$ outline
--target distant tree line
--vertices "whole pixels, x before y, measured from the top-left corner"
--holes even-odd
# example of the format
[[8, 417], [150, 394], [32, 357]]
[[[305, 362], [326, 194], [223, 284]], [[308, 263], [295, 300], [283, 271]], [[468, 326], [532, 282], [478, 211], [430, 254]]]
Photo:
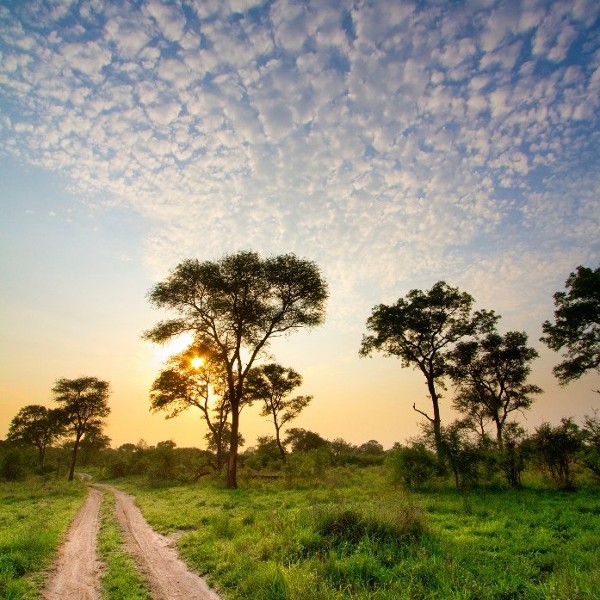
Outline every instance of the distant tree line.
[[[152, 305], [172, 311], [174, 318], [160, 322], [143, 336], [154, 343], [164, 343], [185, 332], [193, 333], [193, 342], [185, 351], [170, 358], [158, 374], [150, 389], [150, 408], [171, 418], [190, 408], [197, 409], [206, 427], [206, 450], [176, 448], [171, 440], [150, 448], [144, 444], [126, 444], [113, 451], [103, 433], [104, 418], [108, 415], [109, 384], [92, 377], [58, 380], [52, 390], [58, 407], [26, 406], [14, 417], [1, 453], [6, 458], [14, 448], [29, 447], [37, 453], [37, 469], [45, 470], [47, 450], [69, 447], [68, 476], [72, 480], [79, 453], [88, 449], [84, 461], [102, 455], [103, 466], [111, 476], [148, 473], [156, 480], [227, 473], [227, 486], [237, 487], [238, 462], [249, 473], [277, 476], [308, 474], [333, 466], [388, 463], [407, 485], [418, 485], [451, 472], [457, 486], [470, 485], [501, 472], [509, 484], [518, 487], [525, 464], [535, 457], [556, 484], [568, 488], [573, 482], [572, 461], [598, 474], [598, 417], [590, 414], [581, 428], [568, 418], [556, 427], [546, 423], [529, 436], [512, 417], [529, 409], [542, 390], [528, 380], [537, 353], [523, 331], [498, 332], [500, 316], [489, 310], [474, 310], [474, 297], [441, 281], [428, 290], [413, 290], [393, 304], [374, 306], [359, 350], [362, 357], [378, 352], [401, 359], [402, 366], [418, 369], [426, 381], [432, 411], [412, 406], [425, 419], [421, 436], [386, 453], [376, 440], [356, 447], [340, 439], [329, 441], [312, 432], [289, 425], [314, 398], [293, 393], [304, 381], [295, 369], [276, 364], [267, 352], [271, 338], [323, 323], [327, 286], [316, 264], [288, 254], [265, 259], [252, 252], [240, 252], [217, 261], [184, 261], [148, 292]], [[542, 342], [564, 353], [564, 360], [553, 370], [562, 385], [600, 368], [600, 267], [594, 271], [580, 266], [566, 281], [566, 291], [555, 293], [555, 321], [544, 321]], [[240, 453], [244, 440], [239, 427], [243, 408], [259, 402], [261, 415], [271, 421], [274, 435], [260, 438], [255, 446]], [[442, 423], [440, 404], [449, 386], [455, 391], [450, 404], [462, 416], [451, 424]], [[556, 448], [565, 448], [567, 459]]]

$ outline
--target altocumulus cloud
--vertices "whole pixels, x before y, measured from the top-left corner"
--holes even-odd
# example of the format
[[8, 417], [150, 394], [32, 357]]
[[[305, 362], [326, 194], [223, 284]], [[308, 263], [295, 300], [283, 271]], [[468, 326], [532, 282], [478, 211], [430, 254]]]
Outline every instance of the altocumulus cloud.
[[134, 4], [104, 0], [84, 2], [26, 0], [0, 8], [0, 136], [3, 152], [29, 163], [68, 173], [73, 189], [96, 202], [127, 207], [156, 224], [147, 240], [147, 262], [161, 272], [184, 255], [214, 256], [243, 247], [269, 252], [292, 251], [320, 260], [343, 295], [368, 280], [389, 291], [415, 274], [461, 278], [476, 288], [483, 273], [495, 273], [514, 286], [534, 265], [539, 278], [549, 280], [592, 258], [599, 237], [600, 4], [596, 0], [441, 2], [315, 0], [311, 2], [271, 1], [143, 0]]

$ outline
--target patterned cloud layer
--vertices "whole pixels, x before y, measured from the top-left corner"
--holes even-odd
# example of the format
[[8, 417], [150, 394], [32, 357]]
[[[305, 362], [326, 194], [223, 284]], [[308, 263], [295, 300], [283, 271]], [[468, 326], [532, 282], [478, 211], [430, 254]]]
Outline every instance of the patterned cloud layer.
[[210, 258], [244, 247], [267, 253], [292, 251], [320, 262], [344, 302], [366, 286], [382, 295], [412, 286], [411, 282], [443, 277], [494, 299], [498, 282], [514, 298], [532, 272], [544, 283], [597, 256], [600, 227], [600, 127], [600, 4], [595, 0], [440, 2], [315, 0], [311, 2], [231, 0], [36, 2], [28, 0], [0, 8], [0, 152], [67, 175], [73, 189], [87, 202], [134, 211], [151, 224], [145, 247], [147, 265], [161, 274], [183, 256]]

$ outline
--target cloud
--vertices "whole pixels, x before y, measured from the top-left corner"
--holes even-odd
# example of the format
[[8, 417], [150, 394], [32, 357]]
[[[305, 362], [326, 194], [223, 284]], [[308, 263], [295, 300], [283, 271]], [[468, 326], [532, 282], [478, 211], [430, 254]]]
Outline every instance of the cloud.
[[[67, 174], [79, 195], [108, 209], [122, 205], [153, 224], [145, 243], [147, 265], [159, 273], [186, 255], [214, 256], [240, 248], [257, 248], [265, 253], [291, 251], [319, 260], [332, 275], [342, 305], [369, 281], [370, 294], [388, 293], [411, 277], [425, 281], [446, 271], [469, 284], [494, 267], [512, 291], [527, 269], [515, 267], [519, 257], [533, 270], [543, 248], [562, 238], [560, 269], [596, 239], [594, 205], [598, 166], [597, 135], [600, 110], [600, 55], [594, 53], [596, 3], [531, 1], [524, 8], [506, 0], [488, 3], [427, 5], [407, 2], [241, 2], [140, 2], [140, 9], [106, 0], [84, 8], [74, 2], [31, 12], [4, 9], [0, 72], [0, 135], [6, 154]], [[510, 238], [518, 253], [504, 242]]]

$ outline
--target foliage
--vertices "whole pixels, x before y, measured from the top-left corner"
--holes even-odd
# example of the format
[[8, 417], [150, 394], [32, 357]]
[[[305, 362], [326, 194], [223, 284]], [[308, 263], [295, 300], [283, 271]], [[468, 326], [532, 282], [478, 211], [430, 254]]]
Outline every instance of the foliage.
[[493, 422], [496, 428], [496, 437], [499, 447], [503, 445], [503, 429], [509, 415], [516, 411], [523, 411], [529, 409], [533, 401], [533, 395], [543, 392], [538, 386], [525, 383], [531, 371], [530, 362], [539, 355], [535, 349], [527, 346], [527, 335], [523, 332], [511, 331], [502, 336], [496, 332], [491, 332], [481, 339], [459, 342], [450, 356], [449, 374], [457, 387], [457, 393], [453, 402], [453, 407], [483, 425], [484, 419]]
[[324, 449], [328, 447], [328, 442], [317, 433], [300, 428], [290, 428], [284, 442], [285, 445], [291, 445], [291, 449], [293, 453], [300, 452], [304, 452], [313, 450]]
[[470, 434], [468, 424], [461, 420], [457, 420], [442, 429], [442, 442], [443, 454], [448, 461], [452, 470], [457, 488], [469, 488], [477, 485], [480, 478], [480, 469], [485, 457], [485, 452], [480, 440], [474, 440]]
[[398, 447], [391, 451], [388, 461], [392, 471], [392, 480], [397, 483], [401, 481], [409, 488], [420, 488], [429, 483], [436, 474], [438, 463], [436, 456], [423, 443], [415, 442], [408, 446], [404, 447]]
[[471, 312], [474, 300], [470, 295], [439, 281], [429, 291], [411, 290], [405, 298], [401, 298], [392, 306], [380, 304], [374, 307], [367, 321], [367, 328], [373, 334], [363, 336], [360, 352], [360, 356], [368, 356], [374, 351], [380, 351], [386, 355], [400, 358], [402, 366], [418, 368], [425, 377], [433, 407], [433, 417], [418, 410], [433, 426], [438, 457], [442, 457], [441, 421], [439, 405], [440, 394], [439, 389], [444, 389], [444, 379], [448, 373], [448, 354], [459, 341], [489, 330], [498, 319], [492, 311]]
[[110, 389], [108, 382], [100, 380], [95, 377], [82, 377], [70, 380], [64, 378], [57, 380], [53, 389], [54, 400], [59, 403], [66, 422], [66, 432], [71, 433], [74, 437], [72, 455], [68, 479], [73, 481], [79, 446], [83, 436], [90, 432], [97, 433], [103, 428], [103, 420], [109, 413], [108, 400]]
[[560, 425], [554, 427], [548, 423], [544, 423], [537, 428], [532, 438], [537, 457], [542, 467], [546, 470], [554, 484], [561, 489], [573, 489], [575, 485], [573, 469], [574, 462], [582, 447], [583, 439], [582, 432], [572, 418], [563, 418]]
[[584, 424], [582, 430], [582, 437], [584, 448], [583, 463], [594, 475], [600, 481], [600, 418], [596, 409], [591, 415], [586, 415], [584, 419]]
[[214, 449], [216, 460], [213, 468], [219, 473], [222, 469], [229, 444], [231, 430], [228, 420], [231, 410], [227, 389], [227, 376], [215, 348], [205, 345], [195, 345], [180, 353], [171, 357], [167, 362], [166, 368], [162, 369], [152, 385], [150, 395], [152, 411], [169, 411], [165, 418], [172, 418], [191, 407], [198, 408], [209, 430], [207, 436], [210, 448]]
[[228, 471], [228, 487], [237, 488], [237, 475], [239, 415], [246, 392], [246, 378], [256, 359], [267, 347], [272, 337], [287, 334], [299, 328], [317, 326], [323, 322], [325, 302], [328, 295], [327, 286], [318, 268], [314, 263], [289, 254], [263, 259], [255, 252], [239, 252], [216, 261], [186, 260], [179, 264], [166, 280], [155, 285], [149, 293], [149, 301], [158, 308], [166, 308], [176, 313], [177, 318], [161, 322], [145, 334], [145, 338], [156, 343], [163, 343], [186, 331], [193, 332], [198, 344], [215, 348], [227, 377], [227, 393], [231, 408], [231, 435]]
[[275, 363], [268, 363], [251, 370], [248, 385], [250, 389], [249, 395], [254, 399], [262, 401], [261, 416], [272, 418], [275, 430], [275, 440], [282, 459], [285, 463], [286, 453], [281, 438], [281, 433], [283, 426], [295, 419], [312, 400], [312, 396], [298, 396], [290, 398], [289, 396], [293, 390], [302, 385], [302, 376], [293, 369], [284, 367]]
[[499, 450], [500, 458], [499, 463], [508, 484], [514, 488], [521, 488], [521, 477], [524, 470], [526, 459], [530, 455], [528, 440], [525, 430], [519, 425], [515, 423], [508, 423], [505, 429], [503, 447]]
[[543, 324], [544, 336], [540, 339], [554, 351], [564, 350], [564, 360], [554, 368], [554, 374], [563, 385], [577, 379], [587, 372], [600, 370], [600, 267], [594, 269], [578, 266], [575, 272], [571, 273], [565, 284], [567, 291], [554, 293], [555, 310], [553, 323], [547, 320]]
[[58, 409], [49, 409], [40, 405], [27, 405], [22, 408], [12, 420], [7, 435], [7, 440], [16, 444], [33, 445], [38, 449], [39, 465], [43, 467], [47, 447], [63, 435], [65, 427], [64, 413]]

